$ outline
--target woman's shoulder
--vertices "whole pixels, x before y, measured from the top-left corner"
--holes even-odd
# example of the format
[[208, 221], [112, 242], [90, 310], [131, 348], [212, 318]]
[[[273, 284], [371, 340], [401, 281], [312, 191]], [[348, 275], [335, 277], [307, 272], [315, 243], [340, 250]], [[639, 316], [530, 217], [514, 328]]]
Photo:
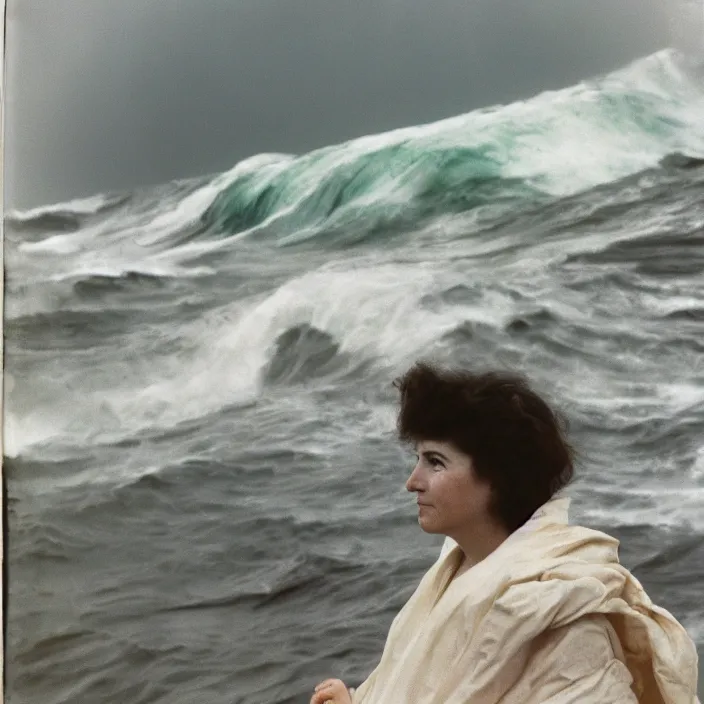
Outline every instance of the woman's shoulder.
[[550, 700], [561, 701], [560, 696], [564, 694], [570, 702], [570, 697], [579, 693], [585, 701], [621, 702], [625, 704], [636, 704], [637, 700], [631, 686], [633, 679], [625, 664], [622, 650], [617, 636], [607, 617], [597, 614], [583, 617], [567, 625], [547, 630], [535, 639], [530, 652], [524, 675], [506, 699], [506, 703]]
[[621, 644], [614, 628], [611, 624], [608, 617], [602, 614], [588, 614], [566, 625], [545, 631], [541, 637], [541, 646], [543, 650], [552, 649], [558, 650], [565, 656], [569, 656], [571, 660], [580, 660], [586, 662], [609, 662], [615, 658], [625, 664], [625, 660]]

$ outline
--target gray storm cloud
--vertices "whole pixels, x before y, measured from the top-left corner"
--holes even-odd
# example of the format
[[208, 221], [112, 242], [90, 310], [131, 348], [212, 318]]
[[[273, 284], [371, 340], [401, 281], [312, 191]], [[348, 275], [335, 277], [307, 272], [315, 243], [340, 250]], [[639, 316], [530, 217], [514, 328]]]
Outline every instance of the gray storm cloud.
[[119, 0], [8, 0], [6, 155], [6, 207], [24, 207], [224, 170], [243, 158], [259, 152], [301, 152], [354, 137], [443, 118], [496, 102], [508, 102], [609, 70], [668, 45], [672, 33], [660, 0], [539, 0], [359, 0], [290, 2], [286, 0]]

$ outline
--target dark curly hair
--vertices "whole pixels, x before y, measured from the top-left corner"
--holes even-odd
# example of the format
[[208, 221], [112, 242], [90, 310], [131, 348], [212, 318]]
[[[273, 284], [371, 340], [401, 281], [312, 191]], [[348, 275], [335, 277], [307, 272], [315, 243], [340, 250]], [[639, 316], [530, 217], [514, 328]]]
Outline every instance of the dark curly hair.
[[518, 374], [498, 371], [474, 373], [468, 371], [438, 369], [426, 363], [418, 363], [393, 383], [401, 395], [397, 426], [400, 439], [405, 442], [436, 441], [449, 442], [457, 449], [470, 456], [477, 476], [488, 481], [492, 487], [491, 512], [509, 532], [513, 532], [526, 522], [535, 511], [572, 480], [574, 472], [574, 451], [566, 439], [567, 421], [550, 407], [530, 386], [526, 378]]

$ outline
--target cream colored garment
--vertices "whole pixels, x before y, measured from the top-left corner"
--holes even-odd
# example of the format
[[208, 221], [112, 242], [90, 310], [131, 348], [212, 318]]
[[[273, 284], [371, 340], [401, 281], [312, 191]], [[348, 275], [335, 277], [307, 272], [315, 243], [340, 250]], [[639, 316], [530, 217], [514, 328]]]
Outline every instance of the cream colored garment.
[[569, 499], [556, 499], [549, 502], [487, 558], [451, 582], [463, 553], [448, 537], [438, 558], [392, 623], [379, 665], [353, 694], [353, 704], [627, 704], [697, 704], [697, 650], [683, 627], [665, 610], [652, 603], [637, 580], [618, 562], [618, 541], [606, 534], [568, 524]]

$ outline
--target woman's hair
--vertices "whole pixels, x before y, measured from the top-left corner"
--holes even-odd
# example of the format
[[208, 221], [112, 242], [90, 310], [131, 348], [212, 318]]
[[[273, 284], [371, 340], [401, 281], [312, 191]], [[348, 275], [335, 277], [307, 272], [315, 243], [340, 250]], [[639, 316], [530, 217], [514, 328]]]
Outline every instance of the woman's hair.
[[418, 363], [393, 383], [401, 395], [397, 426], [401, 441], [416, 443], [422, 441], [448, 442], [471, 458], [476, 476], [489, 482], [492, 489], [490, 511], [511, 533], [526, 522], [535, 511], [571, 481], [574, 471], [573, 463], [574, 451], [565, 438], [566, 420], [556, 414], [540, 396], [531, 389], [526, 379], [518, 374], [495, 371], [480, 373], [458, 370], [441, 370], [424, 363]]

